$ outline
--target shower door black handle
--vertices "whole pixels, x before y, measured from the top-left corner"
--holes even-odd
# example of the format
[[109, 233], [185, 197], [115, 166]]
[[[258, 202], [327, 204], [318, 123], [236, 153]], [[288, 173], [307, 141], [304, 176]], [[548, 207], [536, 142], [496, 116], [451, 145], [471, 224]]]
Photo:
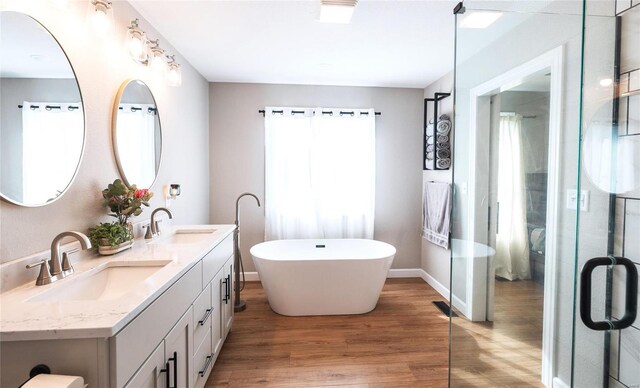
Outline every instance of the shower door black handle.
[[[581, 318], [584, 324], [591, 329], [600, 331], [611, 330], [617, 330], [627, 328], [633, 324], [637, 316], [638, 290], [638, 273], [635, 264], [629, 259], [622, 257], [598, 257], [588, 260], [584, 265], [581, 272], [580, 305], [580, 312]], [[626, 285], [625, 308], [624, 316], [620, 320], [602, 321], [593, 321], [591, 318], [591, 304], [592, 274], [597, 266], [621, 265], [625, 267], [626, 271]]]

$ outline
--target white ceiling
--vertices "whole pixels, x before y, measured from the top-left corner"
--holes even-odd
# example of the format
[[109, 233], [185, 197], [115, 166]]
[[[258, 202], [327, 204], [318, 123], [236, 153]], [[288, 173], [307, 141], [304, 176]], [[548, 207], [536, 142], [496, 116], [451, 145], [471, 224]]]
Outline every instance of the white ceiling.
[[453, 69], [454, 26], [453, 9], [458, 0], [359, 0], [350, 25], [317, 23], [320, 0], [276, 1], [157, 0], [128, 0], [209, 82], [234, 82], [397, 87], [423, 88]]

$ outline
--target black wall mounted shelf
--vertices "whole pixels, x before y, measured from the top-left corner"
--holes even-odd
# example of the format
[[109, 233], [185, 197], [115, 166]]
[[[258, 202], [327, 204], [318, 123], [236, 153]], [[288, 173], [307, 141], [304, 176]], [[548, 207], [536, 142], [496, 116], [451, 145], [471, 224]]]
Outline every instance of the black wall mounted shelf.
[[[450, 168], [453, 156], [452, 153], [452, 128], [446, 133], [447, 138], [447, 142], [439, 142], [438, 128], [439, 116], [438, 108], [440, 101], [450, 96], [452, 93], [445, 93], [435, 92], [433, 98], [424, 98], [424, 105], [423, 142], [423, 170], [447, 170]], [[429, 120], [428, 115], [428, 105], [430, 102], [434, 104], [433, 113], [433, 130], [431, 135], [428, 135]], [[442, 161], [442, 159], [449, 159], [449, 163]], [[448, 158], [442, 157], [448, 154]], [[453, 119], [450, 117], [451, 125]], [[439, 159], [442, 162], [438, 163]]]

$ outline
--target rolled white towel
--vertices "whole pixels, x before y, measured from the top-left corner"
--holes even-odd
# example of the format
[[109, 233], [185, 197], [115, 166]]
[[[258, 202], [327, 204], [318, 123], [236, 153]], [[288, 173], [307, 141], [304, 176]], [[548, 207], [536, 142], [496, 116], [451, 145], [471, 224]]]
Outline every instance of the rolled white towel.
[[428, 136], [427, 139], [427, 143], [428, 145], [435, 144], [435, 138], [432, 136]]
[[426, 135], [429, 136], [434, 136], [434, 129], [433, 124], [428, 124], [426, 128]]
[[434, 158], [434, 153], [432, 152], [428, 152], [426, 156], [427, 160], [433, 160]]
[[435, 151], [435, 145], [431, 144], [429, 144], [428, 146], [427, 144], [426, 150], [427, 152], [431, 152]]

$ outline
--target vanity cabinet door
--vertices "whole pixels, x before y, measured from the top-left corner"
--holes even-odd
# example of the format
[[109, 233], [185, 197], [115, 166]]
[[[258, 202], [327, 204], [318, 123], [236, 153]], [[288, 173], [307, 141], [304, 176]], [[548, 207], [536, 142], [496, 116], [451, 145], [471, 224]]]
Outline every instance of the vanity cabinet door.
[[166, 374], [168, 371], [166, 368], [164, 342], [161, 342], [159, 346], [158, 346], [125, 386], [125, 388], [166, 388]]
[[223, 299], [224, 303], [223, 307], [224, 311], [223, 328], [223, 338], [227, 338], [226, 337], [230, 330], [233, 322], [234, 314], [234, 288], [233, 255], [225, 264], [223, 268], [224, 272], [226, 291], [225, 298]]
[[212, 336], [211, 340], [212, 344], [212, 352], [216, 358], [222, 346], [223, 332], [222, 333], [224, 316], [223, 311], [224, 301], [223, 303], [224, 289], [225, 285], [223, 284], [224, 270], [220, 269], [215, 276], [212, 282], [211, 295], [213, 314], [211, 324], [211, 330]]
[[191, 306], [165, 338], [165, 359], [169, 367], [169, 379], [171, 388], [193, 388], [193, 352], [192, 348], [193, 340], [193, 309]]

